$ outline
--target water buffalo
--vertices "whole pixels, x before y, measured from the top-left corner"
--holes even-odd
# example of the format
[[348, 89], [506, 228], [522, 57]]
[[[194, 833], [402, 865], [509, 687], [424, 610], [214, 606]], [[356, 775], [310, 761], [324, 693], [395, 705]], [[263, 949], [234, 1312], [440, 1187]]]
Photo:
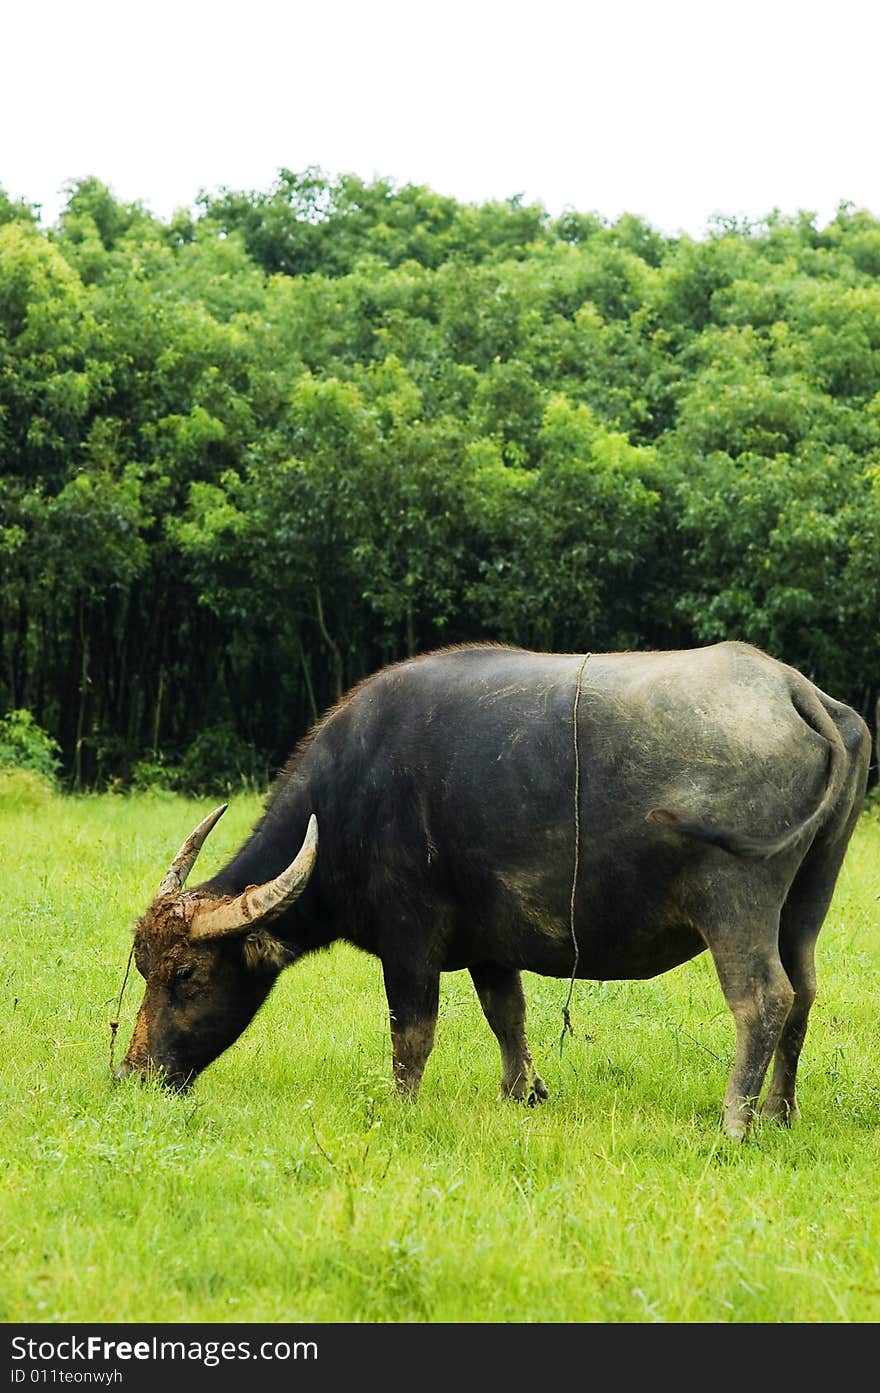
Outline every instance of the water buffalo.
[[731, 1139], [746, 1136], [772, 1055], [776, 1059], [762, 1114], [788, 1124], [797, 1114], [796, 1071], [815, 991], [814, 947], [865, 792], [870, 750], [869, 730], [856, 712], [825, 694], [797, 671], [747, 644], [727, 642], [686, 651], [555, 654], [490, 645], [452, 647], [389, 666], [360, 683], [317, 724], [282, 771], [252, 834], [223, 868], [193, 890], [183, 886], [220, 807], [184, 843], [135, 932], [134, 954], [147, 986], [123, 1067], [186, 1088], [248, 1025], [284, 966], [341, 938], [380, 957], [389, 1006], [395, 1080], [401, 1092], [415, 1096], [433, 1043], [441, 971], [468, 969], [501, 1052], [503, 1093], [532, 1102], [547, 1096], [527, 1046], [521, 969], [566, 979], [576, 965], [576, 977], [603, 980], [653, 977], [709, 949], [735, 1023], [736, 1052], [722, 1108], [722, 1128]]

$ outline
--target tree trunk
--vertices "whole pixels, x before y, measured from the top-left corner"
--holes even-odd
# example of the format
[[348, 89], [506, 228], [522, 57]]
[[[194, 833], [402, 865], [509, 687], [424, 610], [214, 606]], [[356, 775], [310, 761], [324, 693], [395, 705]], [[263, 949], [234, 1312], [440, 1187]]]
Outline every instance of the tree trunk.
[[85, 623], [85, 605], [81, 597], [79, 602], [78, 611], [81, 658], [78, 708], [74, 757], [74, 778], [73, 785], [75, 791], [83, 791], [83, 748], [85, 737], [86, 712], [89, 682], [89, 637]]
[[340, 700], [343, 694], [343, 669], [342, 656], [338, 646], [328, 632], [325, 622], [320, 586], [315, 586], [316, 616], [321, 634], [331, 653], [333, 662], [335, 693], [335, 701]]

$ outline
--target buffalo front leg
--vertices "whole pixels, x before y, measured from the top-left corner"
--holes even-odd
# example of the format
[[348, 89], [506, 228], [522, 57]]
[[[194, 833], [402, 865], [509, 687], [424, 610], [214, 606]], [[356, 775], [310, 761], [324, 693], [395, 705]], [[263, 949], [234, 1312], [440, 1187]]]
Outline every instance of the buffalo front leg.
[[501, 1091], [505, 1095], [534, 1104], [547, 1098], [547, 1088], [537, 1073], [528, 1048], [525, 1029], [526, 1005], [519, 971], [494, 965], [483, 964], [469, 969], [486, 1018], [499, 1043], [502, 1061]]
[[394, 1082], [399, 1093], [413, 1099], [417, 1096], [426, 1064], [434, 1042], [439, 998], [439, 972], [426, 968], [414, 970], [391, 965], [383, 961], [383, 972], [390, 1017]]

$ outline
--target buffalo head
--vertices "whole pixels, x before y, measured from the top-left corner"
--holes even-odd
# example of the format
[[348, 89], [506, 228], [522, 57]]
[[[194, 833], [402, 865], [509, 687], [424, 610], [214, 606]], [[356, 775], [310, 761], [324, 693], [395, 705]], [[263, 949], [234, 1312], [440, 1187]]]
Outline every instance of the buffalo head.
[[134, 941], [134, 961], [146, 985], [132, 1038], [119, 1073], [155, 1074], [168, 1085], [182, 1090], [241, 1034], [267, 996], [281, 969], [296, 955], [268, 930], [272, 921], [293, 904], [304, 889], [315, 862], [318, 838], [316, 818], [311, 816], [303, 845], [292, 863], [274, 879], [230, 896], [220, 896], [206, 887], [187, 892], [183, 888], [206, 837], [225, 810], [225, 803], [201, 822], [180, 849], [148, 910], [137, 922]]

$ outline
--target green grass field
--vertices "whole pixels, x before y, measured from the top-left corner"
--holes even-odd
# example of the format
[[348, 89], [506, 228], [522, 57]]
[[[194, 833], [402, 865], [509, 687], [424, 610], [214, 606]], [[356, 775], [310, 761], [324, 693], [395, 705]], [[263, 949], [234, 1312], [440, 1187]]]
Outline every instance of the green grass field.
[[[716, 1123], [733, 1049], [733, 1025], [708, 955], [651, 982], [577, 984], [573, 1006], [574, 1037], [558, 1048], [566, 982], [526, 976], [532, 1051], [552, 1096], [534, 1110], [498, 1099], [499, 1055], [466, 972], [445, 977], [437, 1041], [416, 1106], [392, 1096], [386, 1007], [378, 962], [342, 944], [287, 971], [248, 1032], [182, 1098], [134, 1081], [110, 1084], [108, 1022], [125, 965], [133, 920], [151, 898], [171, 856], [207, 805], [169, 797], [24, 798], [0, 782], [0, 851], [5, 908], [0, 954], [3, 1109], [0, 1142], [0, 1319], [6, 1322], [156, 1321], [377, 1322], [868, 1322], [880, 1320], [880, 930], [880, 820], [870, 811], [858, 827], [817, 952], [820, 988], [799, 1072], [802, 1121], [790, 1133], [767, 1122], [743, 1147], [722, 1140]], [[259, 801], [236, 797], [204, 851], [198, 875], [207, 875], [251, 829]], [[135, 977], [125, 1002], [117, 1057], [124, 1051], [141, 994]]]

